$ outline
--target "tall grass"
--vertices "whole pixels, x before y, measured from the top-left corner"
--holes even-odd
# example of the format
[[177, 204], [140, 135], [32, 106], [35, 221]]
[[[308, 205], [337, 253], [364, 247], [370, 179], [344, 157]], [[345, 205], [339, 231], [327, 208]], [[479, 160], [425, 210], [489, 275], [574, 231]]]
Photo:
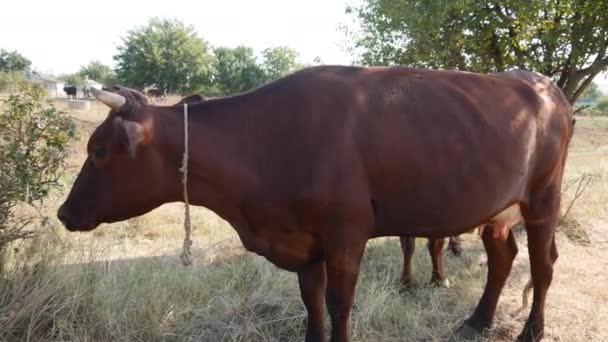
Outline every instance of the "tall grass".
[[[8, 341], [22, 340], [41, 341], [53, 340], [92, 341], [301, 341], [305, 330], [306, 312], [300, 298], [296, 275], [278, 269], [261, 257], [250, 254], [236, 254], [229, 258], [192, 267], [183, 267], [176, 264], [177, 257], [154, 257], [113, 261], [91, 258], [79, 264], [65, 264], [57, 250], [47, 253], [34, 243], [29, 249], [36, 249], [36, 253], [20, 252], [38, 256], [34, 259], [15, 263], [0, 285], [0, 339]], [[426, 287], [431, 272], [425, 248], [421, 248], [415, 261], [420, 286], [406, 292], [401, 291], [398, 281], [401, 262], [399, 245], [396, 240], [381, 239], [370, 243], [362, 267], [353, 314], [354, 339], [362, 341], [437, 340], [449, 334], [450, 330], [470, 309], [482, 284], [483, 267], [477, 262], [480, 245], [469, 250], [468, 257], [458, 258], [446, 256], [450, 277], [458, 286], [448, 289]]]

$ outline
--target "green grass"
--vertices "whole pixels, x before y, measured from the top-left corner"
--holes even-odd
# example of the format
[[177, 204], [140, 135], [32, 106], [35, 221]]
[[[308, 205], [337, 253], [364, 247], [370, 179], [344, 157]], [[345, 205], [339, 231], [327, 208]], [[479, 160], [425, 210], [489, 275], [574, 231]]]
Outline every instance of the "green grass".
[[[261, 257], [250, 254], [238, 254], [211, 264], [186, 267], [175, 265], [175, 257], [145, 258], [119, 261], [87, 260], [81, 264], [65, 265], [58, 254], [33, 268], [21, 265], [9, 273], [0, 290], [0, 317], [13, 317], [0, 329], [0, 339], [10, 341], [16, 340], [125, 341], [302, 341], [305, 328], [305, 310], [301, 301], [295, 275], [278, 269]], [[469, 249], [466, 257], [458, 258], [447, 255], [446, 260], [452, 281], [462, 285], [447, 289], [425, 286], [430, 277], [429, 260], [425, 248], [419, 248], [415, 264], [421, 285], [403, 294], [398, 283], [401, 262], [399, 245], [396, 239], [371, 242], [364, 259], [353, 312], [354, 339], [359, 341], [436, 340], [446, 335], [470, 309], [475, 302], [484, 269], [473, 262], [481, 249]]]

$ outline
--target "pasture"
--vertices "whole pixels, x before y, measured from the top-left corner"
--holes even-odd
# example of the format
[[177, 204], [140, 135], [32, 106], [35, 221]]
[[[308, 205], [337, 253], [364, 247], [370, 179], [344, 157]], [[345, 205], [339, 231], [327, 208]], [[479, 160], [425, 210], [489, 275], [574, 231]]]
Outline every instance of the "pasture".
[[[194, 265], [185, 268], [179, 262], [183, 233], [183, 205], [179, 203], [165, 205], [143, 216], [112, 225], [104, 225], [89, 233], [68, 233], [55, 218], [54, 213], [65, 197], [86, 155], [85, 146], [89, 135], [107, 114], [107, 107], [93, 101], [87, 111], [70, 111], [78, 123], [80, 140], [71, 147], [64, 188], [45, 203], [45, 212], [52, 217], [51, 227], [34, 241], [12, 249], [6, 279], [0, 279], [0, 340], [71, 341], [303, 341], [305, 331], [306, 311], [300, 298], [296, 275], [280, 270], [261, 257], [245, 251], [232, 227], [205, 208], [192, 209]], [[546, 341], [608, 341], [608, 201], [608, 119], [581, 116], [577, 121], [566, 167], [564, 211], [575, 197], [581, 176], [591, 181], [560, 225], [557, 240], [559, 255], [546, 306]], [[464, 254], [458, 258], [445, 251], [446, 273], [452, 286], [448, 289], [428, 287], [431, 267], [424, 239], [419, 239], [413, 267], [417, 283], [413, 289], [404, 291], [398, 285], [403, 260], [397, 237], [377, 239], [368, 243], [358, 283], [352, 321], [353, 341], [442, 341], [471, 313], [483, 289], [486, 274], [485, 255], [480, 238], [475, 234], [463, 235]], [[529, 276], [526, 233], [518, 228], [517, 237], [519, 252], [499, 304], [495, 325], [487, 337], [492, 341], [512, 341], [520, 331], [529, 308], [519, 315], [514, 314], [521, 304], [521, 292]], [[175, 103], [179, 98], [168, 98], [167, 103]]]

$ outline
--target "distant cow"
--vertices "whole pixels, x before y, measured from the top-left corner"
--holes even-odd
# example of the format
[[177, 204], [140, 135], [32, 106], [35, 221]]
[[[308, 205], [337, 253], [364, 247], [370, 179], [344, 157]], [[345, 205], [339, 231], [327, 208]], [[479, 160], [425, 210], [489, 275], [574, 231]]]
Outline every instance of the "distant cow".
[[[449, 287], [449, 282], [445, 274], [442, 251], [445, 242], [445, 238], [429, 238], [427, 246], [431, 258], [432, 266], [432, 271], [430, 283], [434, 285]], [[404, 236], [399, 239], [404, 259], [402, 273], [402, 282], [405, 287], [409, 287], [413, 284], [412, 267], [411, 269], [413, 255], [415, 250], [415, 237]], [[456, 256], [460, 255], [462, 250], [460, 237], [456, 236], [449, 237], [448, 249]]]
[[163, 91], [162, 91], [158, 89], [150, 89], [148, 90], [147, 91], [147, 95], [151, 97], [160, 97], [164, 95]]
[[155, 102], [162, 102], [166, 94], [165, 95], [165, 91], [159, 89], [151, 88], [153, 89], [148, 89], [145, 94]]
[[72, 98], [75, 99], [77, 94], [77, 87], [75, 86], [65, 86], [63, 89], [66, 94], [67, 94], [68, 98]]

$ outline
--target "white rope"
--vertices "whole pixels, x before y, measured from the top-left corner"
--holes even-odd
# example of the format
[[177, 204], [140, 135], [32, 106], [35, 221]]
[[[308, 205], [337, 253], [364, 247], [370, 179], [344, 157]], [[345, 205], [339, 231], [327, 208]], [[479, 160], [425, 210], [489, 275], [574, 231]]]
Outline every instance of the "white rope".
[[184, 151], [181, 168], [179, 169], [183, 174], [182, 180], [183, 186], [183, 192], [185, 208], [184, 226], [185, 234], [182, 253], [181, 252], [180, 258], [182, 265], [187, 266], [192, 265], [190, 247], [192, 246], [191, 233], [191, 225], [189, 207], [189, 203], [187, 187], [189, 153], [188, 148], [188, 107], [187, 103], [184, 103]]

